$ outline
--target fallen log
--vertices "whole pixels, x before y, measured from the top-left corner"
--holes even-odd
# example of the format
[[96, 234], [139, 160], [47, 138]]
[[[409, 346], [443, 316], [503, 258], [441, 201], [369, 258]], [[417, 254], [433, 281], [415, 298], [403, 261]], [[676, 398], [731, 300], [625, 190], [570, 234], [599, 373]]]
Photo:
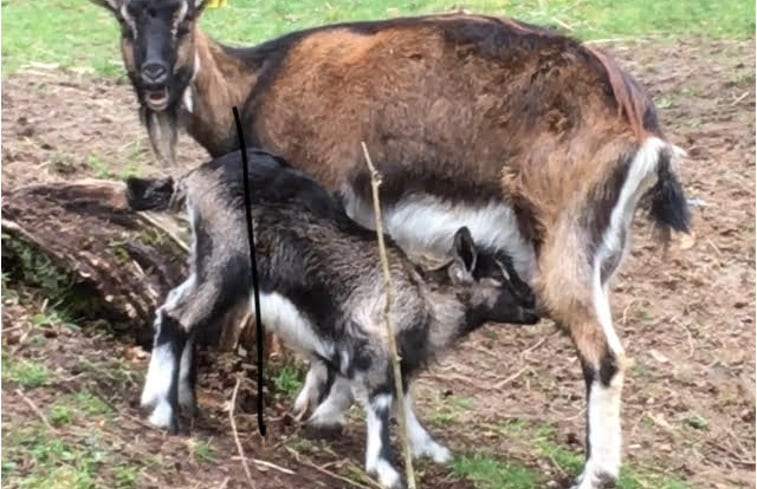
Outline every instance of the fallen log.
[[[91, 291], [109, 320], [124, 322], [131, 327], [136, 343], [146, 347], [152, 346], [154, 310], [162, 303], [168, 292], [186, 277], [189, 235], [187, 223], [178, 215], [135, 212], [127, 205], [124, 182], [88, 179], [79, 181], [41, 183], [3, 191], [2, 210], [2, 229], [5, 239], [20, 239], [71, 276], [75, 282]], [[221, 351], [230, 351], [241, 345], [249, 351], [255, 346], [254, 323], [246, 312], [245, 304], [222, 319], [220, 337], [212, 341]], [[3, 244], [3, 258], [12, 262], [14, 258], [9, 247]], [[273, 345], [271, 338], [266, 338], [266, 351], [270, 353]]]

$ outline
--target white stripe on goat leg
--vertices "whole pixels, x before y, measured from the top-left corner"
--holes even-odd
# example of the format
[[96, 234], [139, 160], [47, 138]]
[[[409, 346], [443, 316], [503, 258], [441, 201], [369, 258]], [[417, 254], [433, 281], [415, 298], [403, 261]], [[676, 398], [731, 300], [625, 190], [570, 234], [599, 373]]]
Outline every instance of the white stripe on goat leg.
[[367, 431], [366, 462], [366, 472], [376, 475], [381, 486], [385, 488], [396, 488], [401, 487], [401, 479], [399, 474], [393, 467], [388, 457], [390, 451], [389, 428], [389, 416], [392, 403], [392, 396], [385, 394], [371, 397], [365, 406]]
[[172, 378], [173, 360], [173, 356], [170, 343], [166, 342], [159, 345], [154, 346], [151, 356], [145, 383], [141, 396], [140, 402], [143, 407], [147, 407], [152, 406], [167, 399], [168, 393]]
[[420, 423], [415, 414], [411, 394], [407, 393], [404, 400], [405, 413], [407, 421], [408, 436], [412, 452], [414, 457], [427, 456], [437, 463], [442, 464], [446, 463], [452, 459], [451, 454], [449, 450], [432, 439], [431, 435], [427, 431]]

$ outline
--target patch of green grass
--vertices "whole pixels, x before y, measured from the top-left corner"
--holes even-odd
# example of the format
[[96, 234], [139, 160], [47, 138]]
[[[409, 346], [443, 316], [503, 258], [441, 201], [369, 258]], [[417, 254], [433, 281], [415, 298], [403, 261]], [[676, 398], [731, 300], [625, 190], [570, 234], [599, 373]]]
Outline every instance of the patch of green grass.
[[[738, 0], [596, 0], [469, 0], [462, 5], [473, 12], [495, 15], [507, 15], [531, 22], [563, 28], [584, 39], [650, 36], [676, 37], [685, 36], [750, 39], [754, 36], [755, 3]], [[84, 67], [106, 76], [123, 76], [117, 22], [109, 12], [85, 0], [8, 0], [2, 3], [2, 65], [4, 75], [18, 70], [32, 62], [55, 64], [64, 67]], [[230, 44], [254, 44], [297, 29], [343, 21], [379, 19], [397, 16], [448, 12], [453, 4], [446, 0], [420, 0], [413, 2], [396, 2], [389, 0], [333, 0], [326, 2], [303, 0], [288, 2], [245, 0], [231, 0], [227, 8], [209, 9], [201, 16], [201, 26], [213, 37]]]
[[95, 380], [102, 382], [111, 382], [121, 384], [135, 381], [135, 373], [129, 366], [123, 358], [114, 358], [104, 362], [94, 362], [84, 356], [80, 356], [77, 361], [76, 366], [78, 370], [86, 372]]
[[444, 426], [447, 426], [458, 422], [461, 414], [473, 408], [473, 403], [471, 399], [459, 396], [450, 396], [439, 401], [435, 411], [430, 418], [433, 423]]
[[211, 461], [215, 460], [215, 449], [211, 443], [207, 441], [199, 440], [201, 441], [193, 441], [193, 453], [196, 459], [200, 459], [206, 461]]
[[99, 397], [87, 391], [81, 391], [66, 396], [68, 405], [71, 405], [75, 412], [80, 412], [90, 417], [105, 416], [109, 416], [113, 414], [111, 407]]
[[706, 418], [699, 415], [695, 415], [690, 417], [689, 417], [684, 420], [685, 424], [695, 429], [700, 430], [704, 430], [708, 429], [709, 424]]
[[[95, 473], [103, 463], [105, 454], [101, 440], [94, 440], [84, 448], [50, 433], [41, 423], [30, 423], [15, 430], [5, 437], [3, 450], [4, 466], [3, 481], [9, 485], [21, 489], [41, 489], [53, 487], [57, 489], [95, 489]], [[16, 474], [16, 469], [19, 465], [23, 460], [24, 474]], [[5, 473], [6, 468], [10, 468], [10, 473]]]
[[25, 239], [2, 233], [2, 255], [4, 267], [4, 288], [14, 287], [15, 295], [21, 297], [35, 297], [48, 303], [43, 311], [34, 315], [31, 320], [35, 326], [46, 327], [57, 325], [78, 328], [76, 321], [85, 318], [96, 318], [104, 316], [103, 306], [91, 289], [77, 282], [74, 277], [59, 267], [46, 255], [40, 252]]
[[302, 385], [302, 373], [298, 366], [293, 363], [288, 362], [280, 365], [273, 377], [273, 381], [277, 392], [281, 393], [290, 398], [294, 397], [300, 389]]
[[93, 153], [89, 155], [87, 162], [90, 168], [97, 177], [106, 179], [114, 176], [108, 164], [98, 155]]
[[50, 258], [38, 252], [36, 248], [23, 239], [3, 233], [2, 238], [2, 255], [7, 265], [6, 269], [8, 282], [16, 279], [35, 286], [54, 295], [69, 288], [72, 284], [71, 277], [54, 264]]
[[[547, 462], [560, 468], [562, 472], [573, 475], [578, 475], [584, 466], [584, 455], [582, 450], [569, 447], [558, 442], [556, 427], [548, 423], [532, 423], [524, 420], [515, 419], [487, 427], [499, 433], [510, 441], [517, 444], [534, 453]], [[687, 484], [673, 476], [661, 473], [656, 469], [639, 466], [623, 465], [617, 485], [619, 489], [690, 489]], [[490, 461], [483, 465], [487, 467]], [[496, 487], [510, 487], [508, 486], [492, 486]], [[485, 488], [491, 486], [479, 486]]]
[[2, 374], [3, 380], [14, 382], [24, 389], [31, 389], [45, 385], [49, 383], [53, 376], [52, 372], [42, 363], [27, 359], [12, 359], [6, 356], [5, 351], [3, 357]]
[[482, 453], [461, 455], [452, 462], [452, 469], [454, 474], [460, 477], [464, 477], [474, 483], [477, 488], [482, 489], [531, 489], [539, 486], [542, 478], [538, 470], [510, 461], [501, 461]]
[[51, 423], [56, 426], [61, 426], [69, 423], [73, 420], [73, 415], [71, 410], [68, 406], [61, 404], [55, 404], [50, 408], [50, 412], [48, 416]]
[[120, 466], [115, 469], [113, 474], [115, 485], [115, 489], [130, 489], [136, 487], [136, 483], [139, 478], [139, 472], [135, 467], [127, 466]]

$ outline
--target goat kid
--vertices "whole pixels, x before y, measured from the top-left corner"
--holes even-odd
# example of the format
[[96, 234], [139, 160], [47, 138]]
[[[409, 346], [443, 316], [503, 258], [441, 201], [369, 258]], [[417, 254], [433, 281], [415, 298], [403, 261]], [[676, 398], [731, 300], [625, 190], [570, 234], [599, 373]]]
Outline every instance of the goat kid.
[[[352, 395], [365, 407], [367, 426], [366, 471], [377, 475], [383, 487], [401, 487], [401, 477], [392, 465], [389, 441], [389, 415], [395, 403], [393, 376], [383, 320], [383, 277], [377, 254], [375, 233], [360, 227], [339, 210], [338, 203], [311, 179], [258, 150], [249, 152], [249, 170], [255, 203], [253, 211], [260, 282], [261, 318], [291, 348], [320, 363], [348, 385]], [[191, 408], [194, 403], [192, 372], [192, 337], [239, 301], [251, 301], [252, 289], [248, 245], [244, 230], [243, 191], [239, 151], [199, 166], [178, 180], [129, 179], [129, 202], [133, 208], [160, 210], [185, 203], [192, 224], [193, 242], [190, 277], [172, 291], [157, 313], [155, 343], [141, 402], [154, 407], [150, 422], [175, 432], [179, 429], [177, 411], [179, 403]], [[412, 377], [436, 355], [488, 321], [531, 325], [538, 321], [531, 292], [512, 285], [506, 265], [477, 249], [467, 228], [461, 227], [454, 235], [451, 262], [435, 270], [423, 270], [413, 264], [391, 240], [386, 244], [395, 295], [392, 311], [405, 389]], [[426, 455], [441, 463], [449, 460], [449, 450], [434, 441], [416, 418], [409, 394], [405, 398], [410, 443], [415, 456]]]
[[587, 400], [586, 463], [575, 487], [597, 489], [617, 479], [621, 462], [621, 397], [625, 371], [624, 347], [613, 326], [609, 295], [611, 281], [629, 248], [634, 210], [642, 205], [667, 240], [671, 230], [688, 231], [689, 215], [684, 194], [675, 172], [678, 152], [665, 136], [653, 102], [636, 81], [600, 49], [548, 30], [510, 19], [473, 15], [436, 15], [330, 25], [294, 32], [250, 48], [234, 48], [214, 42], [199, 29], [196, 20], [205, 4], [199, 0], [93, 0], [112, 11], [121, 24], [123, 61], [141, 104], [141, 111], [156, 152], [171, 161], [178, 128], [182, 125], [214, 157], [239, 148], [230, 107], [240, 107], [247, 141], [282, 155], [332, 192], [340, 192], [349, 216], [369, 228], [373, 226], [369, 176], [358, 143], [364, 140], [383, 179], [382, 200], [387, 233], [409, 253], [446, 253], [456, 230], [466, 224], [477, 244], [511, 255], [518, 273], [534, 288], [544, 312], [571, 336], [584, 374]]

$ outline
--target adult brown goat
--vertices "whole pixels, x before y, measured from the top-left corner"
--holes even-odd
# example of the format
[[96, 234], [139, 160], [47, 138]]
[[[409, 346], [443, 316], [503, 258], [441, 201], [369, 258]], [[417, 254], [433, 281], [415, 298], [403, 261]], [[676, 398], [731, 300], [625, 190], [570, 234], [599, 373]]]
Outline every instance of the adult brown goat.
[[202, 0], [93, 0], [111, 10], [122, 25], [122, 51], [127, 70], [142, 106], [142, 113], [156, 152], [170, 162], [180, 124], [215, 157], [238, 148], [231, 107], [241, 107], [248, 143], [276, 152], [340, 195], [350, 217], [367, 227], [372, 225], [369, 178], [359, 144], [364, 140], [383, 177], [382, 192], [387, 231], [406, 251], [443, 251], [449, 249], [454, 231], [465, 224], [478, 244], [506, 251], [537, 294], [545, 313], [570, 334], [579, 355], [587, 388], [587, 461], [575, 487], [582, 489], [598, 488], [617, 480], [621, 459], [620, 397], [624, 375], [624, 349], [613, 328], [607, 286], [628, 246], [633, 212], [642, 201], [666, 239], [671, 230], [688, 231], [689, 215], [683, 192], [673, 170], [678, 151], [664, 136], [653, 104], [637, 83], [603, 52], [562, 35], [514, 20], [468, 15], [441, 15], [332, 25], [295, 32], [251, 48], [231, 48], [215, 42], [202, 33], [195, 22], [204, 5]]

